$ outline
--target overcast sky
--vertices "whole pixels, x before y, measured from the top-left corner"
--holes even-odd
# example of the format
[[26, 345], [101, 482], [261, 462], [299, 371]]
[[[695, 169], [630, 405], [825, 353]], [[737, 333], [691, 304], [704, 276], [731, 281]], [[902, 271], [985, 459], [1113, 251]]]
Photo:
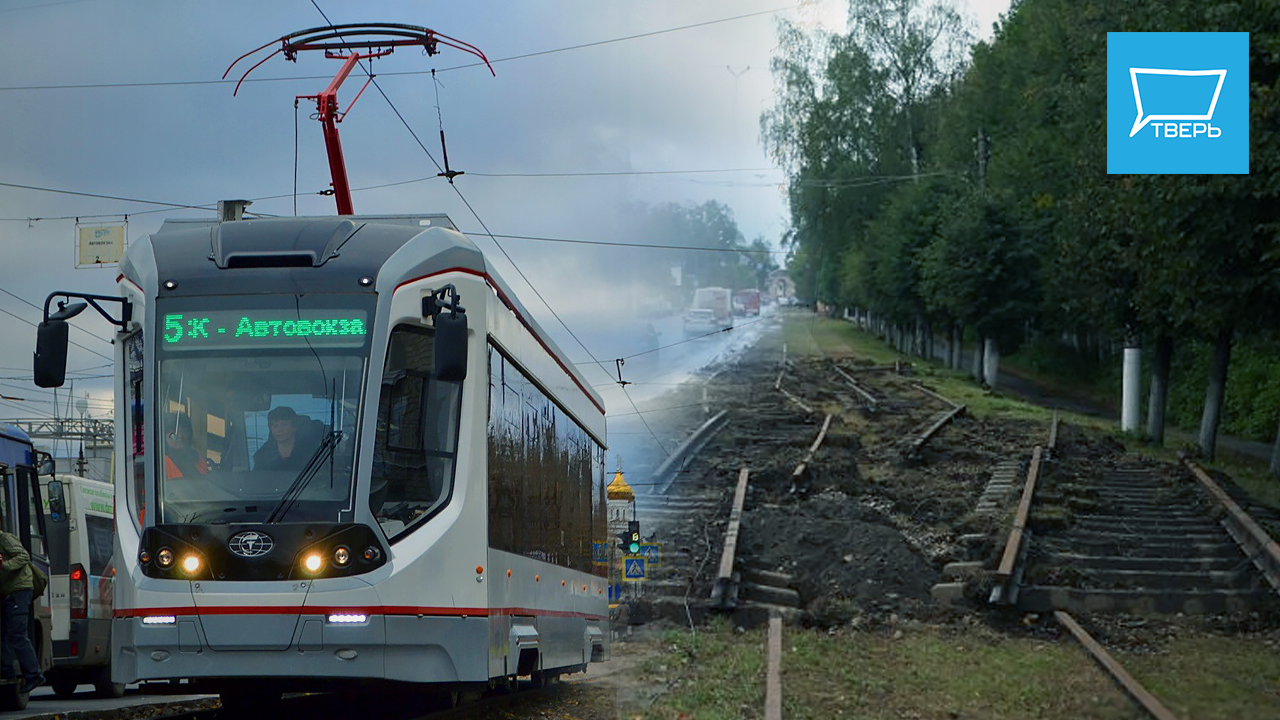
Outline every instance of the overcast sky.
[[[626, 3], [595, 0], [394, 1], [363, 3], [316, 0], [333, 23], [388, 22], [422, 25], [477, 46], [493, 61], [496, 78], [463, 52], [446, 48], [433, 58], [406, 47], [374, 64], [382, 90], [438, 162], [440, 122], [447, 134], [450, 167], [468, 172], [456, 182], [480, 220], [436, 174], [437, 168], [376, 89], [370, 87], [339, 128], [353, 188], [405, 183], [353, 193], [356, 213], [444, 212], [473, 237], [546, 328], [557, 325], [481, 231], [481, 221], [493, 233], [598, 240], [628, 238], [624, 207], [629, 203], [720, 201], [730, 208], [745, 238], [777, 243], [787, 224], [782, 178], [759, 143], [759, 114], [772, 103], [773, 81], [768, 72], [778, 17], [842, 30], [847, 5], [841, 0], [650, 0]], [[235, 57], [284, 34], [326, 24], [311, 0], [62, 0], [0, 0], [0, 182], [166, 203], [202, 205], [233, 198], [256, 199], [250, 211], [289, 216], [294, 209], [294, 192], [294, 96], [321, 91], [340, 64], [312, 52], [294, 64], [275, 56], [249, 78], [305, 78], [244, 84], [237, 97], [220, 76]], [[87, 222], [127, 219], [130, 241], [156, 230], [165, 217], [212, 217], [209, 212], [0, 186], [0, 397], [0, 418], [50, 416], [53, 394], [30, 383], [37, 306], [54, 289], [113, 294], [116, 268], [74, 269], [75, 217]], [[608, 292], [615, 280], [576, 262], [572, 245], [500, 238], [500, 242], [569, 325], [593, 307], [592, 293]], [[298, 214], [334, 214], [333, 199], [315, 195], [330, 183], [320, 128], [309, 116], [315, 106], [304, 101], [298, 112]], [[76, 320], [68, 366], [75, 375], [108, 375], [110, 327], [89, 312]], [[961, 4], [984, 38], [1009, 0], [969, 0]], [[91, 393], [90, 415], [109, 415], [110, 380], [78, 380], [74, 394]], [[338, 95], [344, 109], [363, 82], [354, 74]], [[634, 173], [603, 177], [546, 177], [566, 173]], [[718, 172], [633, 174], [693, 170]]]

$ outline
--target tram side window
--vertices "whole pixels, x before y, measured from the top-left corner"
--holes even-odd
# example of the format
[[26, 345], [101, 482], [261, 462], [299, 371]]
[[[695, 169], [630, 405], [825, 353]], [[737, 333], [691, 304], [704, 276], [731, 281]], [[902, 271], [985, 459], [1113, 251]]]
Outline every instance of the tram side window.
[[490, 394], [488, 426], [489, 542], [493, 548], [584, 571], [592, 571], [592, 541], [603, 536], [603, 508], [594, 502], [603, 496], [594, 489], [603, 475], [603, 449], [513, 361], [491, 346], [489, 350]]
[[456, 454], [457, 431], [460, 409], [461, 385], [456, 382], [443, 382], [432, 378], [434, 337], [427, 329], [400, 325], [393, 330], [382, 378], [374, 450], [370, 509], [393, 542], [415, 528], [444, 504], [451, 491]]

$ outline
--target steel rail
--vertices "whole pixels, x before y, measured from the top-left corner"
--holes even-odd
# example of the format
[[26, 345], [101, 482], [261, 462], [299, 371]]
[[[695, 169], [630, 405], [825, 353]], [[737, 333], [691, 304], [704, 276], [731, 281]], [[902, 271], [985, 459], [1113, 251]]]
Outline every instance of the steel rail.
[[1280, 591], [1280, 545], [1244, 510], [1230, 496], [1198, 463], [1184, 457], [1183, 462], [1193, 476], [1225, 510], [1221, 523], [1245, 554], [1262, 573], [1273, 587]]
[[1059, 425], [1059, 413], [1055, 410], [1052, 417], [1049, 435], [1047, 442], [1047, 450], [1038, 445], [1034, 449], [1023, 490], [1010, 532], [995, 576], [1000, 581], [992, 591], [990, 597], [991, 602], [1014, 602], [1016, 598], [1015, 576], [1018, 571], [1017, 563], [1023, 552], [1023, 541], [1042, 462], [1048, 458], [1050, 452], [1056, 448]]
[[811, 415], [815, 413], [814, 409], [812, 408], [797, 396], [783, 388], [779, 387], [778, 390], [789, 400], [797, 405], [807, 413]]
[[1023, 491], [1004, 550], [1000, 564], [996, 572], [997, 577], [1005, 581], [1009, 580], [1013, 575], [1016, 563], [1021, 550], [1023, 538], [1039, 474], [1042, 455], [1042, 447], [1037, 445], [1034, 449]]
[[799, 479], [803, 476], [814, 456], [816, 452], [820, 447], [826, 436], [832, 420], [833, 415], [829, 413], [826, 416], [821, 429], [815, 440], [808, 449], [804, 457], [792, 472], [792, 484], [789, 492], [794, 493], [797, 489]]
[[711, 591], [710, 599], [722, 610], [732, 609], [737, 604], [737, 583], [734, 577], [734, 568], [737, 542], [740, 530], [749, 475], [749, 469], [744, 467], [740, 470], [732, 506], [716, 581]]
[[781, 672], [782, 644], [782, 618], [774, 614], [769, 620], [767, 645], [766, 690], [764, 720], [782, 720], [782, 695]]
[[1121, 687], [1128, 694], [1150, 715], [1157, 720], [1178, 720], [1178, 716], [1173, 713], [1135, 679], [1067, 612], [1060, 610], [1054, 610], [1054, 617], [1064, 627], [1081, 643], [1089, 653], [1112, 677]]
[[860, 395], [864, 398], [869, 408], [873, 411], [878, 410], [880, 401], [866, 389], [861, 386], [854, 378], [838, 366], [832, 368]]
[[965, 413], [966, 405], [952, 405], [954, 406], [935, 421], [922, 433], [911, 439], [904, 447], [900, 455], [905, 459], [915, 458], [923, 446], [943, 427], [950, 422], [957, 416]]
[[713, 436], [728, 423], [727, 410], [722, 410], [694, 431], [655, 471], [653, 479], [654, 486], [660, 488], [657, 494], [662, 495], [668, 492], [678, 473], [706, 444]]
[[782, 387], [782, 380], [786, 369], [785, 348], [784, 344], [784, 358], [776, 379], [774, 385], [775, 389], [782, 393], [786, 398], [796, 404], [808, 414], [812, 415], [815, 411], [810, 406], [803, 402], [799, 397]]
[[963, 405], [956, 402], [927, 387], [920, 383], [911, 383], [911, 387], [912, 387], [953, 407], [960, 407]]

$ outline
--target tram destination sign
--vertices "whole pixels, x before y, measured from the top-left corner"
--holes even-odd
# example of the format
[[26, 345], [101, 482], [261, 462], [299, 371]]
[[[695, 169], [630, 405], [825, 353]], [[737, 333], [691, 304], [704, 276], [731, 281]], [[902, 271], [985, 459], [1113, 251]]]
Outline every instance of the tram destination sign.
[[356, 347], [364, 344], [369, 332], [367, 312], [352, 310], [250, 310], [236, 309], [169, 313], [162, 315], [161, 344], [166, 350], [175, 351], [209, 349], [312, 347]]

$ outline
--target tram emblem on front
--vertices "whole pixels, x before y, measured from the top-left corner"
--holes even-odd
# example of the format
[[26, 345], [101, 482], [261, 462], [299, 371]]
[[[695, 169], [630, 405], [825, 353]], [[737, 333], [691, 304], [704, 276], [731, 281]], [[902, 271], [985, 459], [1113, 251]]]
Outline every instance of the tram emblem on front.
[[274, 547], [274, 542], [271, 537], [263, 533], [255, 531], [243, 531], [232, 536], [228, 542], [228, 547], [230, 551], [242, 557], [249, 558], [259, 557], [268, 553]]

